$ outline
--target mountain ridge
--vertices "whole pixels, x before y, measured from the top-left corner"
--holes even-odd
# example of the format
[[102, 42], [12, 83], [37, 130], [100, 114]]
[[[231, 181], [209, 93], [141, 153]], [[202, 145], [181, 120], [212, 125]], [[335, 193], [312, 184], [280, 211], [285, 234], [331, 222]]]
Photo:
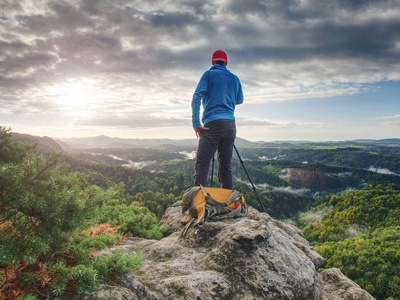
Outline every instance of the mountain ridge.
[[[134, 139], [114, 138], [102, 135], [101, 136], [82, 138], [62, 138], [58, 139], [72, 148], [96, 148], [100, 147], [111, 148], [131, 148], [136, 147], [145, 148], [158, 147], [167, 145], [171, 145], [185, 147], [197, 147], [198, 139]], [[258, 145], [259, 143], [246, 140], [242, 138], [236, 137], [236, 144], [241, 147], [249, 147]]]
[[[101, 135], [92, 137], [70, 138], [59, 138], [44, 136], [39, 136], [22, 133], [13, 133], [13, 138], [18, 141], [25, 142], [29, 144], [38, 143], [43, 146], [44, 150], [66, 151], [67, 152], [76, 149], [105, 148], [127, 149], [132, 148], [141, 148], [164, 147], [171, 145], [175, 147], [184, 147], [192, 149], [197, 147], [198, 139], [151, 139], [136, 139], [112, 137]], [[235, 143], [237, 147], [255, 147], [273, 145], [300, 145], [304, 144], [315, 145], [319, 144], [324, 145], [330, 144], [337, 145], [364, 145], [368, 144], [377, 145], [400, 145], [400, 138], [372, 139], [360, 139], [337, 141], [297, 141], [291, 140], [283, 141], [273, 141], [269, 142], [263, 141], [250, 141], [237, 136]]]

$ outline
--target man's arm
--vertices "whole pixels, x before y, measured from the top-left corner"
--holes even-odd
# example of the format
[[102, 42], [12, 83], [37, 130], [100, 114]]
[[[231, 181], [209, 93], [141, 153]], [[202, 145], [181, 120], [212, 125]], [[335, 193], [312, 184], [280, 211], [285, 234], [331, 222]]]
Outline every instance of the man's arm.
[[239, 105], [237, 104], [242, 104], [244, 100], [244, 98], [241, 84], [238, 78], [239, 83], [239, 87], [237, 95], [237, 99], [236, 104]]
[[194, 129], [196, 133], [196, 136], [199, 137], [200, 135], [201, 130], [205, 129], [207, 128], [203, 127], [200, 121], [200, 110], [201, 102], [204, 98], [208, 90], [208, 72], [205, 72], [201, 78], [193, 95], [192, 102], [191, 107], [192, 105], [192, 124]]

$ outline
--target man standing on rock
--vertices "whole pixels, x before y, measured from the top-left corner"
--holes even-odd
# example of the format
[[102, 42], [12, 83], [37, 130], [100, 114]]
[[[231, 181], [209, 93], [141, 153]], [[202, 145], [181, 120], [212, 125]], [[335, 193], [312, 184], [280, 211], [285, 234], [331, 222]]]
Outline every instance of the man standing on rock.
[[[226, 68], [228, 60], [225, 52], [221, 50], [216, 50], [212, 56], [212, 67], [204, 73], [199, 82], [192, 98], [192, 121], [194, 130], [199, 140], [196, 159], [194, 181], [195, 185], [207, 186], [207, 179], [210, 162], [217, 150], [218, 156], [218, 176], [220, 188], [233, 189], [233, 182], [231, 161], [234, 143], [236, 136], [236, 127], [234, 113], [236, 105], [243, 103], [243, 94], [241, 84], [237, 76], [232, 73]], [[203, 126], [200, 121], [200, 107], [202, 102], [204, 110], [202, 118]]]

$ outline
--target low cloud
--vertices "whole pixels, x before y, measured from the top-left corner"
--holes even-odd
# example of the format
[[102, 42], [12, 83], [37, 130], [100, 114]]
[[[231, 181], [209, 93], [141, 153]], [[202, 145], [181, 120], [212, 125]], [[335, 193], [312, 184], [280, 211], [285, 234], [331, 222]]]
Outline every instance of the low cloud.
[[[307, 189], [297, 189], [290, 186], [284, 187], [275, 187], [270, 185], [266, 183], [256, 183], [258, 184], [254, 184], [256, 188], [265, 193], [272, 192], [278, 192], [294, 194], [301, 196], [308, 194], [311, 191]], [[243, 180], [239, 178], [235, 178], [235, 180], [243, 183], [247, 185], [251, 186], [251, 183], [249, 181]]]
[[323, 123], [303, 122], [304, 123], [296, 122], [272, 122], [268, 120], [250, 117], [237, 117], [237, 123], [241, 126], [262, 126], [279, 127], [283, 128], [298, 127], [308, 127], [323, 126]]
[[369, 231], [367, 227], [356, 224], [352, 224], [345, 227], [344, 232], [346, 238], [357, 237], [368, 232]]
[[344, 178], [353, 177], [354, 175], [350, 172], [343, 172], [339, 173], [328, 173], [327, 175], [335, 177], [338, 177], [343, 179]]
[[300, 214], [299, 218], [301, 218], [304, 223], [309, 224], [318, 221], [322, 221], [322, 219], [326, 216], [329, 211], [333, 209], [333, 207], [331, 206], [325, 206], [320, 210], [307, 212]]
[[124, 164], [121, 166], [133, 169], [144, 169], [142, 168], [148, 167], [153, 165], [158, 162], [156, 161], [145, 161], [135, 162], [128, 160], [128, 163], [126, 164]]
[[186, 159], [195, 159], [196, 157], [196, 153], [198, 152], [194, 151], [190, 152], [185, 151], [182, 151], [178, 153], [184, 155], [185, 155]]
[[368, 169], [368, 171], [370, 171], [381, 174], [390, 175], [395, 175], [400, 176], [400, 175], [397, 174], [393, 172], [386, 168], [382, 168], [371, 166]]
[[386, 122], [388, 123], [385, 123], [389, 125], [400, 126], [400, 121], [396, 122]]
[[282, 155], [279, 155], [271, 158], [266, 156], [262, 156], [258, 158], [262, 161], [275, 160], [281, 159], [287, 156], [286, 154]]
[[381, 120], [385, 120], [398, 119], [400, 120], [400, 114], [395, 114], [397, 115], [389, 116], [377, 117], [373, 119]]
[[271, 190], [273, 191], [284, 192], [294, 194], [301, 196], [306, 195], [311, 190], [305, 189], [297, 189], [290, 186], [286, 187], [275, 187]]

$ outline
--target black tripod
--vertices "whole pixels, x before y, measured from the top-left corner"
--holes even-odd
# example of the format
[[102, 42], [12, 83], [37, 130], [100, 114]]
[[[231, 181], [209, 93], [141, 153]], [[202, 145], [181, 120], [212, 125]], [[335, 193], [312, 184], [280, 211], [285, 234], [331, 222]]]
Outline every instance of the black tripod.
[[[239, 153], [235, 145], [233, 146], [241, 164], [242, 165], [245, 172], [253, 189], [260, 204], [264, 212], [266, 212], [266, 210], [259, 196], [255, 187], [247, 170]], [[213, 155], [212, 161], [211, 176], [211, 186], [210, 184], [211, 188], [213, 184], [213, 179], [214, 163], [215, 159]]]

